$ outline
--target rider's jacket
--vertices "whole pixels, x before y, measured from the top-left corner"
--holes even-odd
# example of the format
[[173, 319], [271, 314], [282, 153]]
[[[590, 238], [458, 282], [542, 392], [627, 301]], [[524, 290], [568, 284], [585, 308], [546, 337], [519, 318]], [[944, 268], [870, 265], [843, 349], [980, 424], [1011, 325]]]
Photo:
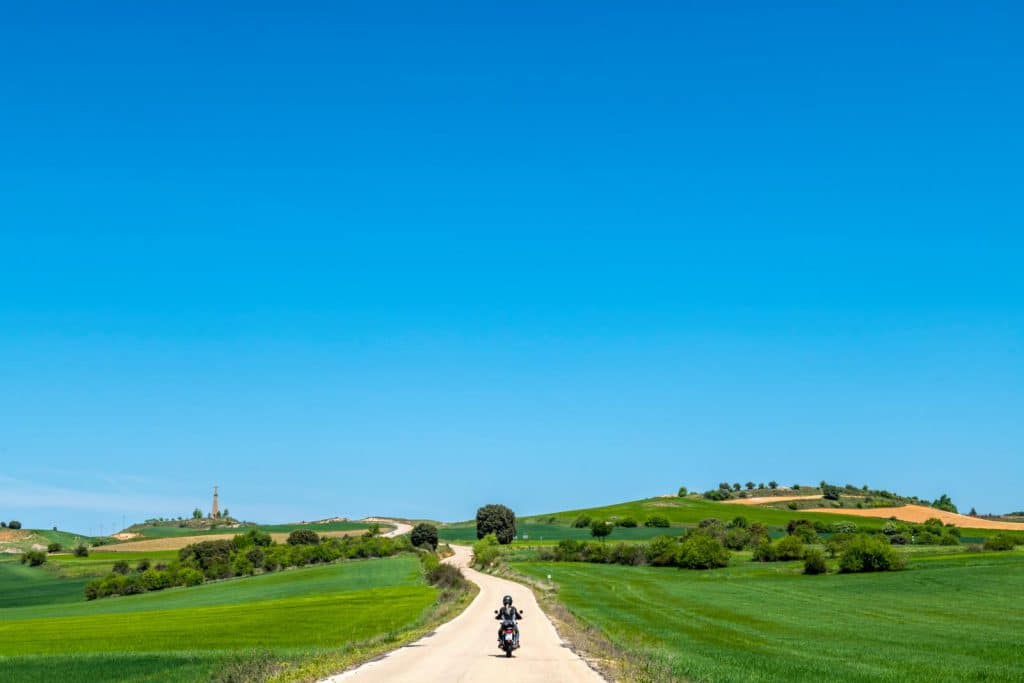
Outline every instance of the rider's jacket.
[[499, 610], [495, 618], [499, 620], [509, 619], [514, 620], [522, 619], [522, 616], [514, 606], [503, 606]]

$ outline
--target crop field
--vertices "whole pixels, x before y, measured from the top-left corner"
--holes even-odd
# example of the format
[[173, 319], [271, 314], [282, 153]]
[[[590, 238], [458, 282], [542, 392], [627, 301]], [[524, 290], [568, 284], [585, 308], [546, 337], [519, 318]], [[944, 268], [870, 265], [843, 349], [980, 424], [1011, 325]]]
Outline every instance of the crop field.
[[186, 536], [221, 534], [233, 534], [244, 533], [251, 529], [257, 529], [269, 533], [288, 533], [297, 529], [309, 529], [320, 533], [340, 531], [354, 531], [367, 529], [369, 525], [365, 523], [345, 521], [346, 522], [330, 522], [319, 524], [284, 524], [262, 525], [248, 525], [236, 528], [219, 527], [212, 529], [198, 529], [186, 527], [170, 526], [148, 526], [140, 528], [137, 532], [144, 538], [150, 539]]
[[29, 568], [10, 560], [0, 561], [0, 680], [34, 681], [69, 680], [109, 681], [115, 680], [204, 681], [228, 661], [260, 649], [285, 660], [311, 656], [412, 625], [433, 605], [438, 591], [422, 582], [419, 561], [410, 555], [392, 558], [347, 562], [138, 595], [87, 602], [82, 596], [85, 579], [61, 578], [43, 568]]
[[546, 583], [549, 574], [558, 588], [557, 597], [582, 621], [598, 628], [639, 666], [634, 675], [652, 680], [737, 681], [808, 680], [930, 682], [944, 680], [1024, 681], [1024, 551], [997, 553], [913, 554], [907, 571], [879, 574], [802, 576], [800, 563], [762, 564], [733, 559], [733, 567], [702, 572], [661, 568], [571, 563], [516, 562], [512, 568]]

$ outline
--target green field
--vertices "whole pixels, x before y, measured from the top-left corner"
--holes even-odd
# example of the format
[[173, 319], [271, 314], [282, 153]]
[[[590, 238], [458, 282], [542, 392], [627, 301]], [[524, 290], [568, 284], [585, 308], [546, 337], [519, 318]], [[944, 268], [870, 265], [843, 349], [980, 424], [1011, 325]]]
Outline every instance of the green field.
[[597, 628], [636, 662], [632, 677], [647, 680], [742, 681], [821, 680], [852, 681], [925, 681], [956, 680], [1021, 681], [1024, 673], [1024, 551], [1005, 553], [973, 553], [914, 555], [907, 571], [881, 574], [802, 576], [799, 563], [764, 564], [734, 560], [730, 568], [700, 572], [662, 568], [570, 563], [513, 563], [513, 569], [543, 581], [550, 574], [558, 588], [557, 596], [580, 620]]
[[270, 651], [276, 658], [299, 659], [408, 627], [419, 620], [434, 603], [438, 591], [423, 582], [418, 559], [407, 555], [393, 558], [339, 563], [159, 592], [87, 602], [83, 598], [84, 580], [62, 579], [41, 568], [29, 568], [12, 561], [0, 561], [0, 680], [112, 681], [117, 680], [188, 681], [209, 680], [211, 673], [232, 657], [257, 649]]
[[[548, 541], [553, 542], [567, 538], [582, 540], [592, 539], [590, 528], [574, 528], [570, 526], [526, 523], [517, 524], [518, 540], [531, 543]], [[644, 527], [630, 528], [616, 527], [609, 540], [645, 540], [661, 535], [679, 535], [685, 530], [681, 527], [669, 528], [648, 528]], [[474, 526], [452, 526], [439, 528], [440, 538], [445, 541], [463, 543], [471, 543], [477, 541], [475, 524]]]

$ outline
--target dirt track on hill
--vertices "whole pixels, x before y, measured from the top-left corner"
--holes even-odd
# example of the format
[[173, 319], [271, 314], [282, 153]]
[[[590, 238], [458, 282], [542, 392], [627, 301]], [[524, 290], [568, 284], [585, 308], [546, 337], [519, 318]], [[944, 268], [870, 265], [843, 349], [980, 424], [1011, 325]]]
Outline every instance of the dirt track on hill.
[[915, 505], [904, 505], [906, 506], [866, 509], [834, 508], [806, 509], [802, 512], [816, 512], [874, 518], [888, 518], [895, 517], [900, 520], [915, 523], [922, 523], [931, 518], [938, 518], [944, 523], [953, 524], [958, 527], [984, 529], [1024, 531], [1024, 523], [1019, 523], [982, 519], [944, 511], [925, 506]]
[[[444, 561], [460, 567], [467, 578], [480, 586], [480, 593], [463, 613], [424, 638], [355, 669], [326, 679], [323, 683], [379, 683], [408, 682], [423, 683], [459, 681], [466, 682], [509, 680], [518, 683], [595, 683], [605, 680], [565, 645], [536, 602], [531, 591], [520, 584], [478, 572], [467, 567], [471, 556], [471, 548], [454, 545], [456, 555]], [[497, 625], [493, 611], [500, 606], [502, 595], [512, 595], [515, 605], [524, 611], [520, 649], [509, 660], [497, 646]]]

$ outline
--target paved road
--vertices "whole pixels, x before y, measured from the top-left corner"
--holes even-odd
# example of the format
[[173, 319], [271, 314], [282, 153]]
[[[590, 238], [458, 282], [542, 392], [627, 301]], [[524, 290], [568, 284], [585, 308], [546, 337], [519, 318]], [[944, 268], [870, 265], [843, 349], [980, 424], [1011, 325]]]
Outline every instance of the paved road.
[[[468, 547], [455, 546], [456, 555], [446, 561], [462, 568], [466, 577], [481, 587], [478, 596], [462, 614], [442, 626], [433, 634], [351, 671], [326, 679], [323, 683], [465, 682], [511, 680], [517, 683], [596, 683], [604, 680], [563, 643], [551, 623], [540, 609], [531, 592], [522, 585], [468, 569], [471, 551]], [[521, 647], [510, 660], [497, 646], [497, 623], [494, 613], [506, 593], [513, 597], [515, 605], [524, 611], [524, 619], [521, 623]]]
[[395, 529], [381, 535], [384, 537], [396, 537], [411, 532], [413, 528], [410, 524], [394, 520], [383, 518], [374, 518], [366, 518], [362, 521], [366, 522], [383, 524], [395, 526]]

